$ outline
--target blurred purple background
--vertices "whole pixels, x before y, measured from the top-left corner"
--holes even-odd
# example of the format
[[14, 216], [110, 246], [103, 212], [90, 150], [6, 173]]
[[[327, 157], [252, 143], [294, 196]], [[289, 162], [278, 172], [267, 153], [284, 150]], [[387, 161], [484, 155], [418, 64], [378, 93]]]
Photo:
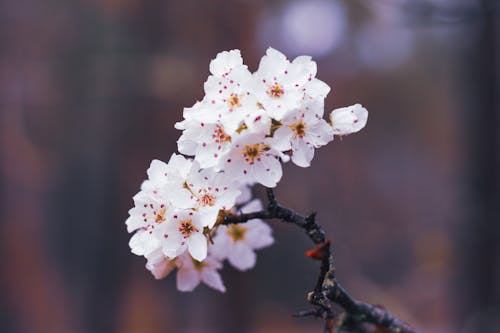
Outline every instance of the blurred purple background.
[[365, 130], [318, 150], [312, 166], [305, 170], [288, 163], [277, 192], [282, 203], [301, 212], [318, 211], [319, 220], [333, 240], [339, 278], [354, 296], [372, 303], [381, 304], [423, 332], [500, 332], [500, 203], [498, 115], [499, 5], [495, 0], [356, 0], [230, 1], [76, 0], [70, 1], [0, 0], [0, 293], [0, 331], [8, 333], [46, 333], [287, 332], [321, 332], [320, 321], [291, 319], [290, 313], [306, 308], [305, 295], [314, 285], [318, 265], [303, 256], [311, 244], [297, 228], [273, 223], [276, 245], [259, 253], [257, 268], [244, 274], [227, 267], [222, 274], [229, 292], [222, 295], [203, 286], [186, 295], [175, 290], [175, 276], [157, 282], [144, 267], [145, 260], [130, 253], [124, 220], [152, 158], [167, 160], [175, 150], [180, 133], [172, 127], [182, 116], [182, 108], [202, 98], [209, 62], [219, 51], [239, 48], [252, 71], [269, 45], [292, 57], [302, 54], [312, 55], [318, 64], [318, 77], [333, 87], [326, 101], [327, 110], [360, 102], [371, 112]]

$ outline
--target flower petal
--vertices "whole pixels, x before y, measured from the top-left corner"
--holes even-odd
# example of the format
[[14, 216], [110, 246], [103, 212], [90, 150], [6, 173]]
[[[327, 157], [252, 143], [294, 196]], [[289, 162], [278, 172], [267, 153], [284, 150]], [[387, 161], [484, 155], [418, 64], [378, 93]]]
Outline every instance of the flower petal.
[[192, 257], [195, 259], [199, 261], [203, 261], [207, 256], [207, 241], [206, 237], [199, 233], [197, 233], [190, 236], [187, 241], [188, 246], [188, 250]]
[[346, 135], [357, 132], [363, 128], [366, 124], [368, 116], [368, 111], [363, 107], [359, 103], [351, 106], [340, 108], [333, 110], [330, 115], [330, 121], [335, 135]]
[[177, 290], [185, 292], [192, 291], [199, 285], [201, 278], [198, 270], [181, 267], [178, 271], [176, 276], [177, 280]]
[[212, 288], [221, 292], [225, 292], [226, 290], [220, 275], [215, 269], [208, 267], [204, 269], [203, 269], [201, 273], [201, 280], [206, 284]]
[[301, 167], [309, 167], [310, 163], [314, 156], [314, 147], [308, 144], [302, 139], [298, 139], [292, 142], [292, 147], [293, 151], [292, 160], [295, 164]]
[[241, 271], [245, 271], [254, 267], [256, 263], [256, 256], [255, 252], [251, 249], [243, 242], [236, 242], [233, 247], [231, 252], [229, 254], [228, 259], [232, 266], [236, 268]]

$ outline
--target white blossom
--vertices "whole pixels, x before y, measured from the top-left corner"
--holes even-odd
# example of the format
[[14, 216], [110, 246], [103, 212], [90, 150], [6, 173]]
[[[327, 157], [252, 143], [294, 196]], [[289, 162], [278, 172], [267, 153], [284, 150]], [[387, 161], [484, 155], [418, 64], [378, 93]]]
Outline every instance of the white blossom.
[[190, 256], [190, 255], [186, 253], [176, 258], [176, 264], [178, 268], [177, 275], [177, 289], [184, 292], [188, 291], [192, 291], [202, 282], [212, 288], [221, 292], [225, 292], [226, 289], [220, 276], [218, 270], [222, 268], [221, 262], [216, 258], [212, 256], [208, 256], [204, 261], [198, 261]]
[[292, 153], [291, 159], [297, 165], [303, 167], [308, 167], [314, 155], [314, 149], [323, 146], [333, 140], [333, 133], [332, 129], [325, 120], [321, 118], [323, 111], [323, 101], [308, 99], [303, 102], [300, 108], [284, 117], [281, 121], [281, 127], [275, 131], [272, 141], [275, 148], [283, 151], [291, 149]]
[[330, 117], [330, 122], [333, 129], [333, 133], [336, 135], [346, 135], [354, 133], [359, 131], [365, 127], [367, 121], [368, 115], [368, 111], [363, 107], [359, 104], [355, 104], [350, 106], [336, 109], [331, 112]]
[[194, 156], [195, 160], [200, 163], [201, 168], [209, 168], [217, 165], [222, 157], [229, 152], [232, 146], [233, 136], [237, 133], [229, 131], [222, 122], [210, 123], [192, 119], [188, 119], [176, 124], [176, 129], [182, 129], [183, 133], [178, 141], [178, 148], [180, 152], [187, 155]]
[[[259, 219], [254, 219], [242, 224], [223, 225], [218, 228], [214, 241], [212, 252], [215, 256], [221, 259], [228, 259], [232, 266], [242, 271], [250, 269], [254, 267], [256, 262], [256, 256], [255, 251], [271, 245], [274, 241], [271, 233], [271, 229], [266, 223]], [[254, 200], [242, 208], [242, 213], [248, 213], [261, 210], [262, 206], [259, 200]]]
[[171, 192], [171, 202], [176, 207], [197, 210], [200, 214], [203, 224], [211, 228], [216, 222], [219, 210], [227, 210], [233, 207], [236, 199], [240, 193], [234, 180], [223, 173], [217, 172], [212, 168], [199, 170], [198, 164], [195, 161], [185, 180], [183, 188], [173, 188]]
[[134, 196], [135, 207], [129, 210], [129, 217], [126, 221], [127, 229], [130, 232], [136, 231], [129, 242], [132, 252], [137, 255], [147, 255], [161, 246], [161, 244], [156, 235], [159, 226], [167, 220], [171, 207], [167, 201], [160, 199], [159, 195], [154, 196], [148, 192], [142, 191]]
[[252, 184], [256, 182], [268, 187], [275, 187], [282, 175], [282, 168], [280, 160], [286, 161], [290, 158], [277, 150], [270, 144], [270, 140], [263, 135], [250, 133], [245, 135], [242, 133], [234, 144], [230, 152], [224, 158], [219, 166], [228, 175], [245, 183]]
[[316, 68], [299, 62], [293, 64], [280, 52], [272, 48], [268, 48], [265, 56], [261, 59], [258, 70], [254, 74], [254, 78], [252, 82], [252, 92], [256, 97], [259, 102], [271, 117], [277, 120], [281, 120], [287, 113], [299, 106], [300, 102], [304, 95], [304, 86], [311, 79]]
[[205, 259], [207, 255], [207, 240], [203, 233], [204, 227], [206, 226], [203, 222], [202, 216], [199, 212], [188, 210], [177, 210], [172, 213], [172, 218], [168, 223], [162, 224], [161, 230], [163, 237], [162, 246], [164, 254], [171, 259], [176, 257], [187, 251], [191, 254], [192, 257], [199, 261], [201, 261]]

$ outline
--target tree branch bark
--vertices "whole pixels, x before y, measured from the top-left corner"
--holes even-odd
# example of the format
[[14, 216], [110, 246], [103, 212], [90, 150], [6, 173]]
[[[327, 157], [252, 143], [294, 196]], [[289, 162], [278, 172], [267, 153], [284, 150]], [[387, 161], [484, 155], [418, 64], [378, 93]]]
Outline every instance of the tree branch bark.
[[[322, 261], [316, 284], [313, 291], [309, 292], [307, 297], [308, 301], [314, 308], [308, 311], [297, 313], [295, 317], [304, 317], [311, 316], [323, 318], [325, 322], [324, 331], [329, 333], [345, 331], [350, 332], [371, 332], [386, 329], [382, 332], [399, 333], [417, 333], [414, 329], [382, 307], [373, 305], [354, 299], [339, 283], [336, 278], [334, 260], [330, 241], [326, 239], [326, 234], [316, 221], [316, 213], [314, 212], [307, 216], [303, 216], [288, 208], [282, 207], [278, 202], [272, 189], [268, 188], [267, 192], [268, 204], [265, 210], [255, 212], [230, 215], [224, 217], [224, 224], [235, 224], [244, 223], [253, 219], [276, 219], [293, 224], [304, 230], [309, 239], [314, 243], [315, 248], [307, 252], [307, 256]], [[336, 304], [342, 308], [343, 312], [334, 316], [331, 304]], [[366, 324], [370, 324], [374, 327], [371, 331]]]

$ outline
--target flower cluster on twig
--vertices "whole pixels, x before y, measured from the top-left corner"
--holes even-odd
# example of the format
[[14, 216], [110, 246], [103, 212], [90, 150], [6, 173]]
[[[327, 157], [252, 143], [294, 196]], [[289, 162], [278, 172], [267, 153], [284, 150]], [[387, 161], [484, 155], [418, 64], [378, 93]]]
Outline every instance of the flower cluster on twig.
[[[261, 60], [257, 72], [251, 73], [243, 62], [239, 50], [221, 52], [210, 64], [210, 75], [204, 85], [205, 97], [191, 107], [184, 109], [183, 119], [174, 126], [183, 132], [177, 142], [179, 152], [184, 155], [173, 154], [167, 163], [157, 160], [152, 161], [140, 191], [134, 197], [134, 205], [126, 222], [128, 231], [134, 233], [129, 243], [133, 253], [147, 258], [146, 268], [159, 280], [177, 268], [177, 288], [181, 291], [193, 291], [201, 282], [221, 292], [226, 289], [219, 273], [225, 259], [234, 267], [243, 271], [255, 267], [256, 251], [274, 243], [270, 226], [263, 221], [272, 218], [295, 224], [304, 229], [316, 247], [307, 254], [321, 261], [321, 268], [315, 288], [308, 296], [308, 300], [315, 308], [305, 314], [325, 317], [326, 327], [331, 333], [335, 327], [344, 328], [353, 323], [369, 322], [384, 328], [403, 327], [397, 319], [380, 308], [355, 301], [336, 282], [330, 243], [315, 220], [315, 214], [304, 217], [278, 204], [271, 189], [282, 179], [282, 164], [291, 161], [299, 167], [309, 167], [316, 149], [327, 144], [336, 137], [355, 133], [365, 126], [369, 113], [359, 104], [334, 110], [324, 120], [324, 100], [331, 88], [316, 77], [317, 65], [309, 56], [300, 56], [290, 61], [279, 51], [269, 48]], [[264, 210], [259, 200], [252, 198], [250, 187], [259, 183], [268, 188], [268, 205]], [[343, 317], [334, 315], [331, 306], [332, 301], [345, 309]], [[393, 332], [411, 332], [402, 330]]]

